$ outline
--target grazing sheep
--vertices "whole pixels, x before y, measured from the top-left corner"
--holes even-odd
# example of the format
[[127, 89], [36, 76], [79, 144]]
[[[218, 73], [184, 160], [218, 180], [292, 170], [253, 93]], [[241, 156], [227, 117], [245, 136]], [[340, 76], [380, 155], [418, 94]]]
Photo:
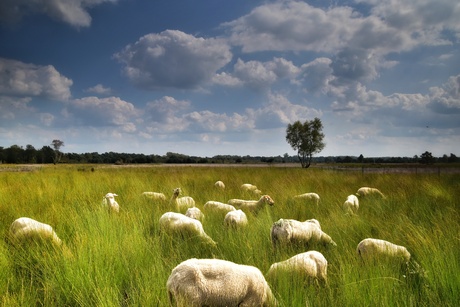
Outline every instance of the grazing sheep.
[[211, 306], [272, 306], [276, 305], [276, 300], [269, 286], [260, 270], [253, 266], [243, 265], [220, 259], [197, 259], [193, 258], [182, 262], [173, 269], [167, 281], [166, 285], [171, 306], [188, 306], [192, 307]]
[[9, 233], [11, 242], [16, 243], [29, 239], [37, 241], [50, 241], [53, 245], [57, 246], [61, 246], [62, 242], [53, 229], [50, 225], [42, 223], [30, 218], [26, 217], [22, 217], [15, 220], [11, 225], [9, 229]]
[[403, 246], [397, 245], [387, 241], [378, 239], [368, 238], [363, 240], [358, 244], [357, 249], [357, 254], [366, 262], [370, 261], [387, 260], [395, 260], [404, 261], [404, 263], [408, 263], [411, 257], [411, 255], [407, 249]]
[[173, 193], [172, 197], [170, 201], [170, 204], [175, 204], [177, 212], [182, 212], [186, 211], [187, 208], [195, 207], [195, 201], [192, 197], [188, 196], [178, 197], [181, 193], [181, 189], [176, 187], [173, 191]]
[[154, 192], [143, 192], [142, 195], [146, 198], [154, 200], [165, 201], [166, 199], [166, 197], [164, 193]]
[[248, 224], [248, 220], [246, 214], [240, 209], [239, 209], [235, 211], [231, 211], [226, 214], [224, 218], [224, 225], [228, 227], [234, 228], [243, 227], [247, 225]]
[[214, 186], [220, 189], [225, 189], [225, 185], [222, 181], [218, 180], [220, 181], [216, 181], [214, 185], [216, 185]]
[[189, 217], [197, 220], [201, 222], [204, 218], [204, 216], [200, 209], [196, 207], [191, 207], [193, 208], [188, 208], [185, 214], [185, 215]]
[[294, 196], [295, 199], [300, 199], [304, 200], [311, 201], [315, 202], [316, 205], [318, 205], [320, 201], [320, 196], [316, 193], [315, 193], [309, 192], [311, 193], [306, 193]]
[[311, 243], [320, 243], [325, 245], [329, 244], [334, 246], [338, 245], [331, 239], [331, 237], [321, 230], [321, 227], [313, 220], [309, 220], [302, 222], [292, 219], [280, 219], [271, 226], [271, 240], [274, 247], [275, 247], [279, 244], [282, 246], [286, 246], [290, 244], [304, 244], [308, 246]]
[[223, 213], [221, 214], [225, 214], [231, 211], [235, 211], [236, 209], [234, 206], [220, 202], [216, 201], [209, 201], [204, 204], [203, 208], [205, 211]]
[[309, 251], [298, 254], [286, 260], [272, 264], [269, 269], [267, 276], [268, 279], [275, 278], [279, 274], [289, 274], [290, 277], [298, 275], [306, 279], [312, 279], [318, 284], [327, 285], [327, 266], [328, 264], [326, 258], [319, 251]]
[[359, 205], [359, 201], [356, 195], [351, 194], [351, 195], [348, 196], [346, 201], [343, 203], [342, 207], [345, 212], [345, 213], [356, 214], [357, 210], [358, 212]]
[[261, 193], [261, 191], [257, 188], [258, 187], [252, 184], [246, 183], [244, 184], [242, 184], [240, 188], [244, 191], [252, 192], [253, 193], [257, 195], [260, 195]]
[[362, 187], [360, 188], [359, 188], [356, 194], [358, 196], [362, 197], [375, 194], [379, 195], [383, 198], [386, 198], [384, 194], [379, 190], [376, 188], [366, 187]]
[[263, 195], [259, 200], [252, 200], [230, 199], [227, 203], [233, 206], [237, 209], [242, 209], [243, 211], [248, 210], [246, 211], [251, 212], [256, 213], [266, 205], [268, 204], [268, 205], [272, 206], [274, 205], [274, 201], [271, 197], [267, 195]]
[[118, 213], [119, 211], [119, 205], [117, 201], [116, 201], [114, 197], [119, 195], [112, 193], [108, 193], [104, 196], [103, 200], [103, 204], [104, 206], [108, 206], [109, 212], [113, 212]]
[[217, 245], [215, 241], [213, 240], [206, 234], [200, 221], [192, 218], [180, 213], [172, 212], [166, 212], [160, 217], [159, 221], [160, 229], [168, 233], [173, 234], [180, 234], [184, 236], [197, 236], [203, 239], [203, 241], [212, 245], [213, 246]]

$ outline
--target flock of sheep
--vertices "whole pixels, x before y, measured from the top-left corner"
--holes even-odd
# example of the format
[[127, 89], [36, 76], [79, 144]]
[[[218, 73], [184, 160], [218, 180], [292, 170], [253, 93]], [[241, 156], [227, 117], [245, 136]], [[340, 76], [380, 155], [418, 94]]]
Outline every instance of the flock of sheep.
[[[189, 259], [177, 265], [172, 271], [166, 284], [170, 302], [176, 306], [266, 306], [277, 305], [276, 300], [265, 278], [275, 278], [279, 274], [297, 274], [309, 280], [314, 280], [317, 285], [327, 285], [327, 261], [323, 254], [314, 249], [298, 254], [286, 260], [272, 264], [265, 276], [259, 269], [253, 266], [238, 264], [220, 259]], [[202, 224], [204, 213], [197, 207], [193, 198], [189, 196], [180, 196], [181, 188], [175, 188], [170, 201], [170, 207], [175, 210], [164, 213], [159, 219], [159, 231], [172, 235], [186, 236], [199, 239], [212, 246], [218, 245], [205, 231]], [[337, 245], [330, 236], [323, 231], [318, 220], [314, 219], [299, 221], [292, 219], [280, 219], [271, 225], [270, 236], [273, 247], [277, 249], [293, 245], [306, 246], [320, 244], [333, 246]], [[273, 206], [275, 202], [270, 196], [262, 194], [256, 186], [244, 183], [240, 188], [260, 196], [259, 200], [231, 199], [226, 203], [215, 201], [206, 201], [202, 210], [207, 214], [224, 216], [223, 223], [226, 227], [238, 229], [248, 224], [247, 214], [255, 215], [266, 206]], [[411, 255], [406, 248], [383, 240], [368, 238], [361, 241], [357, 247], [357, 254], [365, 262], [388, 258], [408, 265]], [[12, 223], [9, 231], [11, 242], [19, 242], [25, 240], [47, 240], [58, 246], [64, 245], [51, 226], [26, 217], [20, 217]], [[386, 198], [377, 188], [362, 187], [355, 194], [349, 195], [342, 206], [345, 214], [356, 214], [359, 207], [359, 198], [372, 194]], [[118, 213], [120, 207], [115, 198], [117, 194], [107, 193], [103, 199], [103, 205], [112, 213]], [[304, 193], [293, 198], [312, 201], [318, 206], [321, 198], [315, 193]], [[168, 201], [163, 193], [153, 192], [143, 192], [145, 197], [158, 201]], [[223, 181], [216, 181], [215, 186], [220, 189], [226, 189]]]

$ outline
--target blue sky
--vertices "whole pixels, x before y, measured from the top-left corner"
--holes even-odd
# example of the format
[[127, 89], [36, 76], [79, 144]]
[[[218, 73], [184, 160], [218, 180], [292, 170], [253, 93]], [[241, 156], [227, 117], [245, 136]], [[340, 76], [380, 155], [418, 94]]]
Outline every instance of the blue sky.
[[38, 149], [56, 139], [64, 141], [63, 152], [121, 152], [163, 155], [170, 152], [207, 157], [224, 154], [263, 156], [295, 154], [284, 138], [288, 123], [319, 118], [323, 121], [326, 147], [319, 155], [329, 156], [348, 155], [371, 157], [386, 156], [413, 156], [428, 151], [437, 156], [460, 153], [460, 3], [456, 0], [255, 1], [189, 0], [5, 0], [0, 3], [0, 147], [32, 145]]

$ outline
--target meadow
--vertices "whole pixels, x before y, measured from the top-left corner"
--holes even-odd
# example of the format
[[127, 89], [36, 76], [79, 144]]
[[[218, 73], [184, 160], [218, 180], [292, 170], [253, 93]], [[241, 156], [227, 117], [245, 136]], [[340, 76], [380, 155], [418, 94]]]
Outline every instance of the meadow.
[[[281, 217], [302, 220], [314, 218], [320, 221], [323, 230], [337, 243], [337, 247], [314, 246], [328, 259], [328, 287], [319, 288], [292, 278], [268, 281], [281, 306], [458, 306], [460, 297], [460, 174], [378, 174], [289, 167], [199, 167], [181, 166], [115, 167], [57, 165], [17, 171], [11, 166], [0, 173], [0, 306], [169, 306], [165, 284], [171, 270], [182, 261], [191, 258], [218, 258], [255, 266], [265, 274], [270, 265], [306, 250], [299, 247], [274, 251], [270, 241], [270, 226]], [[168, 203], [149, 200], [140, 196], [143, 191], [163, 192], [169, 199], [174, 188], [180, 187], [185, 195], [192, 196], [201, 210], [207, 200], [227, 201], [232, 198], [259, 199], [239, 189], [242, 183], [252, 183], [275, 200], [275, 205], [263, 209], [257, 216], [249, 215], [249, 227], [237, 231], [224, 229], [221, 217], [207, 214], [203, 224], [205, 231], [218, 243], [217, 247], [208, 246], [192, 238], [186, 240], [160, 234], [157, 220], [165, 212], [174, 210]], [[423, 277], [413, 278], [392, 265], [363, 266], [356, 254], [357, 243], [368, 237], [384, 239], [407, 247], [424, 270]], [[23, 215], [51, 225], [72, 254], [64, 253], [47, 245], [31, 245], [14, 248], [8, 240], [8, 229], [12, 222]], [[357, 216], [344, 215], [341, 204], [362, 185], [379, 188], [388, 197], [384, 199], [376, 197], [361, 199]], [[118, 193], [119, 214], [110, 214], [100, 205], [106, 192]], [[296, 200], [291, 196], [307, 192], [316, 192], [322, 197], [319, 206]], [[223, 191], [213, 187], [216, 180], [222, 180], [227, 186]]]

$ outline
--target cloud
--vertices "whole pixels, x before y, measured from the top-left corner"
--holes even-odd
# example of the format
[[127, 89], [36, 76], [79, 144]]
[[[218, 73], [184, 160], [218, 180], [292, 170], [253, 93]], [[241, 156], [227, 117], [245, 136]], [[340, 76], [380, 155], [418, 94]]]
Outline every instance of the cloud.
[[44, 14], [57, 21], [66, 23], [77, 28], [90, 26], [91, 22], [91, 17], [88, 11], [89, 8], [105, 3], [106, 2], [115, 3], [119, 0], [32, 0], [2, 0], [0, 3], [0, 22], [9, 23], [17, 23], [25, 16], [31, 14]]
[[352, 37], [359, 19], [350, 7], [334, 7], [327, 10], [316, 8], [306, 3], [298, 1], [280, 1], [275, 3], [267, 4], [255, 8], [248, 14], [233, 21], [222, 24], [222, 27], [230, 29], [230, 41], [233, 45], [242, 46], [243, 52], [251, 52], [271, 50], [276, 51], [313, 51], [320, 52], [327, 51], [331, 52], [342, 47]]
[[71, 97], [70, 88], [73, 82], [69, 79], [59, 73], [52, 65], [42, 66], [31, 64], [27, 64], [19, 61], [2, 58], [0, 58], [0, 95], [19, 96], [32, 96], [43, 97], [63, 101], [67, 100]]
[[232, 55], [228, 45], [222, 40], [211, 38], [207, 39], [195, 37], [177, 30], [167, 30], [157, 34], [149, 34], [142, 37], [135, 43], [127, 46], [121, 51], [115, 54], [114, 58], [124, 65], [123, 70], [124, 75], [134, 84], [142, 89], [177, 88], [194, 89], [212, 80], [218, 70], [231, 61]]
[[97, 94], [102, 95], [109, 95], [112, 93], [112, 89], [108, 87], [104, 87], [102, 84], [98, 84], [85, 90], [85, 92]]
[[448, 80], [443, 86], [439, 87], [434, 87], [430, 88], [431, 98], [431, 102], [429, 106], [433, 111], [437, 113], [448, 114], [460, 114], [460, 75], [455, 76], [451, 76]]
[[77, 126], [106, 127], [114, 127], [119, 128], [124, 132], [132, 132], [136, 130], [135, 122], [139, 115], [139, 111], [134, 106], [134, 105], [117, 97], [97, 98], [99, 97], [85, 97], [80, 99], [76, 99], [70, 102], [68, 107], [65, 112], [63, 118], [60, 119], [66, 122], [72, 119]]
[[366, 0], [356, 1], [368, 4], [371, 8], [369, 16], [365, 16], [347, 6], [333, 6], [325, 8], [314, 7], [301, 1], [281, 1], [262, 5], [255, 8], [248, 14], [233, 21], [221, 25], [230, 31], [229, 41], [234, 45], [242, 47], [243, 52], [272, 51], [309, 51], [334, 53], [343, 49], [352, 47], [358, 49], [372, 50], [379, 55], [410, 50], [419, 45], [443, 45], [452, 43], [445, 36], [443, 31], [451, 31], [455, 36], [460, 37], [460, 9], [455, 1], [445, 0], [437, 2], [424, 0], [420, 1], [407, 0], [403, 1], [390, 0], [384, 1]]
[[268, 129], [284, 127], [284, 126], [297, 120], [304, 121], [309, 118], [318, 117], [320, 116], [321, 112], [317, 110], [309, 108], [305, 106], [292, 103], [284, 96], [280, 94], [268, 93], [268, 103], [259, 109], [247, 109], [248, 117], [254, 120], [256, 129]]

